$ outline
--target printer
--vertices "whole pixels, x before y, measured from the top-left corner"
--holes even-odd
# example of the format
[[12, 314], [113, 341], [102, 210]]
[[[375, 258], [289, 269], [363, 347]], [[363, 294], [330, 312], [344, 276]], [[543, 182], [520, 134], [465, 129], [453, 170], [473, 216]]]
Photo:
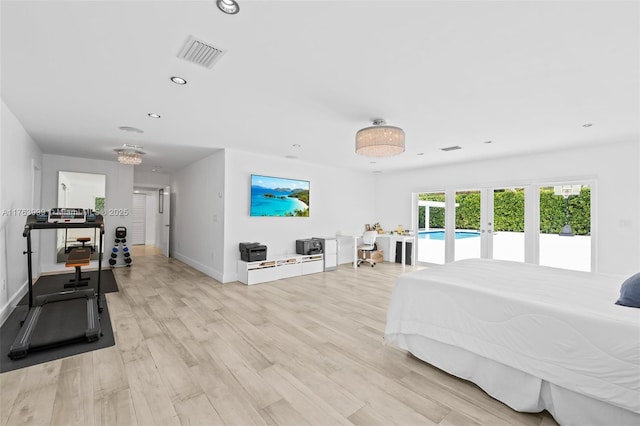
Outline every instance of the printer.
[[239, 249], [241, 257], [241, 260], [249, 262], [256, 261], [266, 260], [267, 254], [267, 247], [256, 242], [243, 242], [239, 244]]
[[296, 254], [306, 255], [317, 254], [323, 253], [322, 242], [320, 239], [310, 238], [312, 239], [302, 239], [296, 240]]

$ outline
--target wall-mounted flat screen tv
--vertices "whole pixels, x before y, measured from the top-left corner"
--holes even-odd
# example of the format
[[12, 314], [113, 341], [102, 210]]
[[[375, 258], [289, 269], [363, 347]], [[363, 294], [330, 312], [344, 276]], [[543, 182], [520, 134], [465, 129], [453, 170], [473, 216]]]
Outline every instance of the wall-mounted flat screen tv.
[[251, 199], [250, 216], [289, 217], [309, 217], [309, 193], [310, 185], [309, 181], [258, 175], [251, 175]]

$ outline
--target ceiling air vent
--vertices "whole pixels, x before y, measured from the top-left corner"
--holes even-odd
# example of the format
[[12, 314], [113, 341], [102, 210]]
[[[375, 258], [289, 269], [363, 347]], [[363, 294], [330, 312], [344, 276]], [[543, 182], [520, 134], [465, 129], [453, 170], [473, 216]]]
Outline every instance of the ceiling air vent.
[[453, 146], [442, 148], [440, 149], [443, 151], [453, 151], [461, 149], [461, 147], [456, 145], [457, 146]]
[[194, 36], [190, 35], [178, 54], [178, 57], [192, 63], [211, 69], [216, 62], [220, 59], [225, 52], [226, 51], [203, 41], [196, 39]]

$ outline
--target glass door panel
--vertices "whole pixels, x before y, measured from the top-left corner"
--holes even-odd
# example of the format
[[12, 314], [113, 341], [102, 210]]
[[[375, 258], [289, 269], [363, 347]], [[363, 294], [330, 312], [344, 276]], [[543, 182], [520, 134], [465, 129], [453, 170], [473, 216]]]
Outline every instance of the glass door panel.
[[422, 193], [418, 195], [418, 234], [417, 261], [425, 263], [440, 264], [445, 264], [445, 200], [446, 196], [444, 192], [435, 192], [433, 193]]
[[491, 250], [488, 257], [500, 260], [506, 260], [524, 262], [525, 258], [525, 241], [524, 237], [525, 227], [524, 217], [525, 201], [525, 197], [524, 188], [503, 188], [493, 190], [493, 231], [490, 235], [490, 244]]
[[540, 222], [539, 263], [541, 265], [584, 271], [591, 271], [591, 189], [589, 185], [562, 184], [556, 186], [540, 188]]
[[470, 191], [459, 191], [455, 193], [455, 233], [454, 238], [455, 244], [455, 260], [474, 258], [480, 258], [482, 254], [482, 240], [486, 237], [481, 238], [481, 190], [472, 190]]

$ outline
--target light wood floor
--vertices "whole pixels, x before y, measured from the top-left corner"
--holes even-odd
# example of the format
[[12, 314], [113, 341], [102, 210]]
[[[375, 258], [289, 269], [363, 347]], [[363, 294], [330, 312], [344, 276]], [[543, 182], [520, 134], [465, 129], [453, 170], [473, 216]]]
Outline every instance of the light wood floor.
[[350, 265], [341, 265], [338, 270], [248, 287], [236, 282], [223, 285], [175, 260], [154, 255], [134, 257], [133, 267], [113, 269], [121, 291], [106, 295], [117, 342], [113, 347], [2, 374], [0, 378], [0, 424], [15, 425], [180, 425], [265, 425], [346, 424], [377, 425], [555, 425], [549, 413], [519, 414], [486, 395], [476, 386], [449, 375], [383, 342], [386, 311], [395, 278], [404, 270], [400, 265], [387, 263], [353, 269]]
[[134, 258], [142, 256], [162, 255], [161, 250], [154, 245], [132, 245], [131, 248], [132, 255]]

